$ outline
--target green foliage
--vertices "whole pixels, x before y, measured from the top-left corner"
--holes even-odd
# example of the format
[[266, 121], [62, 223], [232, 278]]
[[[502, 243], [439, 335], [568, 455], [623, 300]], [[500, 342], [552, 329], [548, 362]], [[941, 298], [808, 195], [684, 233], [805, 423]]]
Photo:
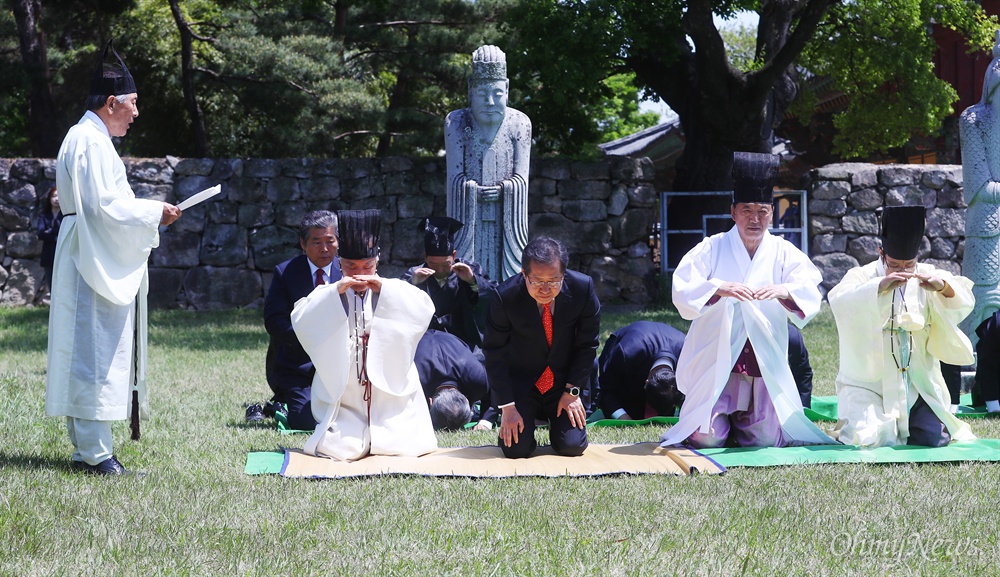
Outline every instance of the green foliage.
[[720, 33], [723, 39], [731, 65], [742, 72], [750, 72], [758, 70], [764, 65], [764, 59], [756, 56], [756, 43], [757, 29], [743, 24], [731, 26], [725, 26], [720, 29]]
[[634, 81], [634, 74], [618, 74], [610, 77], [602, 82], [609, 88], [610, 96], [603, 101], [603, 106], [594, 111], [598, 113], [595, 119], [602, 142], [618, 139], [655, 125], [659, 122], [659, 115], [655, 112], [639, 112], [639, 90]]
[[[636, 97], [642, 89], [623, 62], [629, 45], [650, 41], [659, 31], [657, 10], [667, 8], [672, 2], [616, 2], [601, 0], [520, 0], [505, 17], [502, 29], [514, 46], [508, 52], [508, 72], [511, 79], [512, 104], [534, 120], [534, 153], [585, 156], [595, 154], [597, 144], [655, 124], [655, 116], [638, 114]], [[654, 24], [646, 28], [630, 27], [632, 14], [644, 10]], [[671, 52], [670, 44], [660, 44], [657, 50], [662, 53]], [[670, 25], [678, 27], [680, 21], [673, 21]]]
[[[721, 105], [730, 94], [708, 93], [694, 59], [683, 61], [690, 40], [680, 22], [688, 7], [686, 0], [621, 1], [601, 0], [521, 0], [506, 24], [518, 45], [515, 75], [527, 94], [524, 107], [533, 118], [546, 118], [536, 129], [538, 150], [577, 155], [599, 142], [599, 133], [586, 119], [595, 117], [593, 106], [610, 97], [604, 80], [622, 72], [636, 72], [636, 83], [643, 92], [661, 97], [682, 115], [713, 115], [703, 108]], [[929, 22], [955, 29], [967, 37], [974, 48], [989, 47], [996, 20], [985, 16], [979, 4], [970, 0], [861, 0], [834, 5], [798, 64], [809, 75], [831, 75], [851, 100], [851, 108], [837, 120], [837, 151], [853, 157], [901, 144], [914, 134], [936, 132], [955, 97], [953, 90], [932, 75], [933, 40], [928, 33]], [[758, 43], [765, 45], [767, 38], [755, 38], [756, 31], [738, 29], [721, 32], [731, 65], [742, 73], [760, 71], [770, 55], [756, 53]], [[758, 11], [760, 2], [752, 1], [713, 2], [713, 14], [726, 18], [744, 10]], [[737, 125], [748, 120], [734, 116], [728, 124], [730, 134], [759, 134], [759, 127], [747, 128]], [[795, 106], [800, 115], [809, 109], [807, 100]], [[721, 136], [714, 133], [703, 138], [720, 140]], [[701, 92], [686, 89], [693, 84], [699, 85]]]
[[28, 155], [31, 149], [28, 139], [26, 100], [27, 79], [20, 64], [18, 38], [13, 14], [6, 10], [0, 10], [0, 76], [6, 86], [0, 93], [0, 159]]
[[849, 99], [848, 109], [833, 119], [837, 132], [834, 138], [835, 151], [846, 158], [860, 157], [904, 144], [915, 134], [932, 134], [938, 131], [945, 116], [951, 113], [957, 95], [952, 87], [934, 75], [933, 57], [936, 46], [926, 24], [932, 21], [960, 32], [966, 36], [974, 50], [991, 46], [991, 30], [997, 26], [995, 19], [987, 18], [977, 4], [961, 0], [948, 0], [944, 2], [919, 2], [911, 0], [866, 0], [836, 5], [803, 57], [801, 64], [813, 74], [830, 76], [838, 87]]

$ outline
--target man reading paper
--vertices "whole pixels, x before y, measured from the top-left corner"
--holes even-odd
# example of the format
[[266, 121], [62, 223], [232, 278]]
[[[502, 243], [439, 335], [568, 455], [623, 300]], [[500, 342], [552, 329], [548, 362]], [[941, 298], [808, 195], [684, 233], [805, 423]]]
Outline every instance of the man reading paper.
[[[137, 199], [127, 181], [125, 167], [110, 138], [124, 136], [138, 114], [135, 82], [109, 41], [92, 80], [84, 117], [67, 133], [56, 160], [56, 179], [64, 215], [54, 258], [49, 325], [46, 413], [51, 416], [65, 416], [70, 439], [73, 445], [72, 468], [102, 475], [119, 475], [127, 472], [113, 453], [111, 421], [147, 415], [145, 372], [146, 368], [146, 298], [148, 287], [147, 262], [151, 249], [159, 245], [158, 226], [172, 224], [182, 213], [176, 206], [158, 201]], [[134, 420], [133, 439], [138, 437], [138, 420]], [[110, 50], [116, 62], [103, 62]]]

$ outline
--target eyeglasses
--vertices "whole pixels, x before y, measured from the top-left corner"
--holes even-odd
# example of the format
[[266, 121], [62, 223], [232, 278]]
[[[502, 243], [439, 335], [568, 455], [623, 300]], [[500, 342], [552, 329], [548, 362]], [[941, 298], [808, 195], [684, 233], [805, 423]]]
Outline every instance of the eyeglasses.
[[882, 261], [887, 273], [897, 272], [910, 273], [914, 273], [916, 270], [916, 261], [895, 261], [891, 264], [884, 256]]
[[539, 288], [546, 287], [552, 289], [556, 289], [561, 287], [563, 280], [562, 276], [560, 279], [553, 281], [536, 281], [529, 278], [526, 278], [528, 284], [535, 288]]

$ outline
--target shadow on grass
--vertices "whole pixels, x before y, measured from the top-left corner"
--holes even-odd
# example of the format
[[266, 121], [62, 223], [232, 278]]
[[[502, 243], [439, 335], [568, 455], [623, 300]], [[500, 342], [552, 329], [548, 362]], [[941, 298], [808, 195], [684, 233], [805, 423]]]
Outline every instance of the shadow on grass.
[[226, 425], [226, 427], [232, 429], [255, 430], [272, 430], [275, 432], [279, 432], [278, 426], [274, 420], [270, 419], [266, 419], [262, 421], [248, 422], [243, 419], [232, 419]]
[[258, 350], [267, 346], [268, 338], [260, 311], [248, 309], [235, 309], [222, 311], [153, 311], [150, 316], [149, 332], [151, 346], [192, 350]]
[[43, 457], [36, 454], [24, 453], [9, 453], [5, 451], [0, 451], [0, 469], [7, 468], [14, 468], [26, 470], [39, 470], [46, 469], [72, 471], [71, 466], [71, 461], [68, 457], [64, 458], [59, 458]]
[[[225, 351], [258, 350], [267, 347], [268, 340], [260, 311], [242, 309], [222, 311], [171, 311], [157, 310], [151, 312], [149, 324], [149, 342], [152, 347], [174, 348], [184, 350], [221, 350]], [[23, 352], [41, 352], [47, 350], [49, 308], [0, 308], [0, 350]]]
[[47, 349], [48, 323], [49, 308], [34, 307], [30, 308], [24, 307], [22, 308], [0, 308], [0, 324], [3, 328], [0, 332], [0, 349], [11, 352], [16, 351], [22, 352], [43, 351]]

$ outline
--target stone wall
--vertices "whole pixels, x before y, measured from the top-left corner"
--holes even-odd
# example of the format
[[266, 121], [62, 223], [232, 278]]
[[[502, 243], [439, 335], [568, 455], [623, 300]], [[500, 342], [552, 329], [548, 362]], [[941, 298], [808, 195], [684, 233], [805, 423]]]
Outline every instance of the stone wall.
[[812, 171], [808, 205], [812, 260], [823, 271], [824, 281], [822, 287], [826, 292], [837, 284], [850, 268], [869, 263], [878, 258], [878, 225], [874, 211], [877, 207], [921, 204], [927, 208], [926, 232], [918, 254], [919, 260], [960, 275], [964, 246], [966, 204], [963, 197], [961, 165], [880, 165], [847, 163], [826, 166]]
[[[164, 159], [125, 159], [131, 184], [137, 196], [176, 203], [209, 186], [222, 183], [223, 195], [189, 210], [174, 225], [161, 229], [160, 244], [150, 258], [150, 304], [162, 308], [218, 309], [260, 305], [274, 265], [299, 253], [296, 226], [307, 210], [379, 208], [383, 213], [380, 274], [392, 278], [422, 260], [422, 237], [417, 225], [424, 216], [446, 214], [444, 158], [421, 159], [399, 158], [333, 160], [183, 159], [168, 157]], [[657, 216], [652, 163], [615, 157], [586, 163], [554, 159], [535, 159], [531, 166], [529, 205], [529, 236], [548, 235], [564, 241], [570, 253], [570, 267], [592, 275], [601, 301], [646, 304], [653, 298], [657, 285], [647, 237]], [[35, 230], [35, 204], [55, 181], [54, 161], [45, 159], [0, 159], [0, 305], [19, 306], [38, 302], [42, 270], [38, 260], [42, 247]]]

